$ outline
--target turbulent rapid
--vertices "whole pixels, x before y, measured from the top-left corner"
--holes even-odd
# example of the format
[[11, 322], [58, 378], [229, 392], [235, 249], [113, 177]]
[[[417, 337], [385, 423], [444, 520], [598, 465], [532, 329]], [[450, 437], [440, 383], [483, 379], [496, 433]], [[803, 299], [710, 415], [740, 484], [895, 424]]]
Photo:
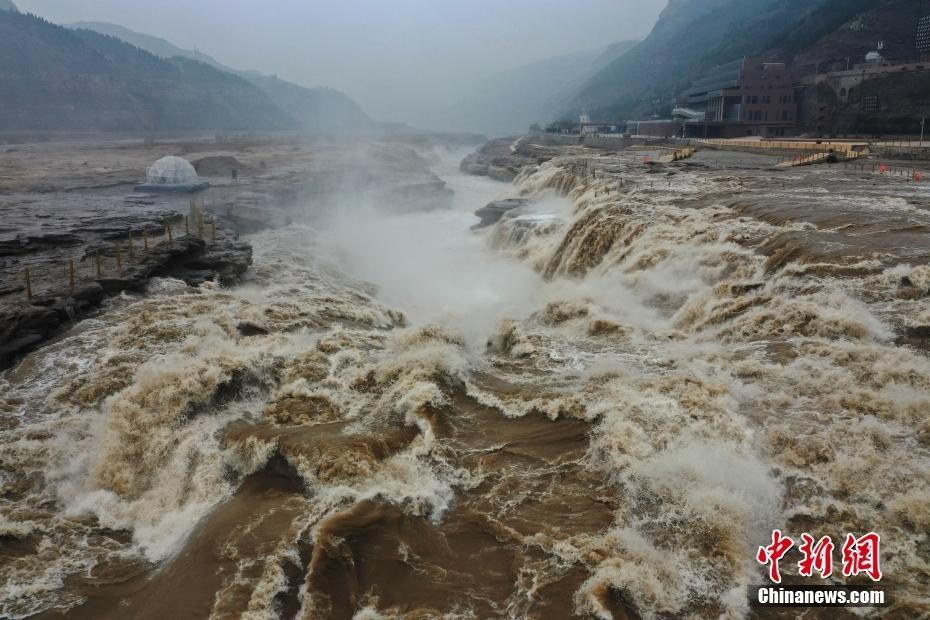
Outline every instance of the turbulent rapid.
[[[713, 155], [666, 167], [644, 166], [640, 150], [602, 156], [571, 150], [549, 162], [525, 168], [512, 185], [460, 174], [445, 156], [436, 171], [456, 193], [451, 209], [385, 214], [376, 204], [347, 207], [324, 224], [299, 224], [249, 235], [255, 262], [243, 285], [232, 288], [158, 280], [144, 296], [122, 296], [0, 377], [0, 615], [17, 618], [66, 612], [81, 617], [521, 618], [742, 617], [750, 614], [745, 587], [764, 578], [754, 554], [776, 528], [839, 538], [847, 532], [881, 532], [885, 580], [900, 618], [930, 615], [930, 371], [926, 333], [930, 320], [927, 190], [900, 183], [879, 188], [835, 170], [771, 174], [758, 168], [712, 168]], [[488, 229], [472, 230], [474, 209], [505, 196], [529, 199]], [[781, 566], [790, 583], [797, 559]]]

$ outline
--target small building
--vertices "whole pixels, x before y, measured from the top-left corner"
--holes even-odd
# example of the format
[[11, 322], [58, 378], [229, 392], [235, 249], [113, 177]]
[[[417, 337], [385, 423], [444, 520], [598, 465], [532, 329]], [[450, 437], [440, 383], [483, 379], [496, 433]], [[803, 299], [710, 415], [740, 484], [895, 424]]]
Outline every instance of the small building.
[[614, 134], [622, 133], [623, 126], [617, 123], [603, 122], [591, 122], [587, 123], [582, 123], [580, 129], [580, 135], [591, 135]]
[[644, 120], [633, 120], [627, 121], [627, 131], [632, 136], [642, 136], [662, 138], [670, 138], [682, 135], [683, 124], [681, 120], [669, 119], [654, 119]]
[[930, 15], [918, 19], [916, 38], [916, 48], [918, 59], [930, 59]]
[[580, 125], [574, 121], [566, 120], [559, 120], [548, 125], [545, 130], [548, 133], [567, 135], [576, 135], [580, 133]]
[[615, 134], [622, 133], [626, 126], [617, 123], [606, 121], [593, 121], [588, 114], [582, 113], [579, 117], [578, 133], [585, 135]]
[[757, 58], [733, 61], [719, 66], [697, 81], [679, 97], [675, 116], [683, 125], [687, 136], [702, 138], [733, 138], [747, 136], [762, 136], [771, 137], [789, 135], [795, 132], [797, 127], [797, 107], [793, 85], [793, 74], [784, 63]]
[[194, 167], [185, 159], [174, 156], [167, 156], [158, 160], [148, 169], [146, 182], [135, 187], [135, 191], [144, 192], [171, 192], [190, 193], [204, 190], [209, 187], [209, 183], [200, 179]]

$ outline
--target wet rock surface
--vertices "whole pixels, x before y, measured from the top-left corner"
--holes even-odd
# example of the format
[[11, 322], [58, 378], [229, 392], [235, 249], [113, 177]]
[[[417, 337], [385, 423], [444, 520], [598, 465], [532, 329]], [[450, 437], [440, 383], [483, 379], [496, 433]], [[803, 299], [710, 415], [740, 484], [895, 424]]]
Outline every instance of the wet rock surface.
[[290, 189], [289, 203], [296, 206], [300, 216], [313, 220], [324, 219], [334, 210], [349, 204], [369, 206], [381, 211], [398, 212], [426, 211], [449, 206], [452, 195], [445, 182], [430, 170], [430, 161], [414, 146], [399, 144], [365, 144], [361, 145], [329, 145], [315, 147], [316, 155]]
[[[136, 249], [142, 255], [132, 258], [126, 256], [126, 264], [94, 276], [88, 281], [71, 287], [69, 278], [59, 287], [45, 289], [29, 298], [20, 290], [21, 301], [7, 300], [0, 306], [0, 368], [10, 365], [20, 356], [58, 333], [61, 328], [97, 309], [108, 297], [125, 292], [143, 292], [151, 278], [158, 276], [173, 276], [194, 287], [206, 281], [215, 281], [227, 285], [234, 283], [245, 273], [251, 263], [252, 250], [248, 244], [237, 240], [235, 233], [224, 231], [218, 234], [215, 242], [187, 236], [146, 249]], [[95, 266], [98, 255], [112, 264], [115, 259], [110, 249], [98, 250], [88, 262]]]
[[[152, 277], [174, 277], [194, 286], [210, 280], [226, 286], [235, 283], [251, 264], [251, 248], [237, 236], [298, 221], [315, 222], [348, 203], [390, 211], [429, 210], [448, 206], [452, 193], [430, 169], [430, 162], [421, 154], [430, 144], [318, 144], [294, 138], [257, 137], [248, 139], [121, 140], [21, 144], [5, 147], [0, 163], [0, 369], [59, 331], [62, 327], [96, 309], [107, 297], [124, 292], [142, 292]], [[201, 178], [210, 182], [211, 189], [194, 194], [151, 194], [132, 191], [152, 163], [167, 155], [180, 155], [195, 163]], [[191, 200], [205, 217], [202, 227], [189, 217]], [[27, 298], [26, 269], [30, 272], [32, 299]]]
[[510, 198], [491, 202], [491, 203], [475, 211], [475, 215], [480, 218], [480, 222], [473, 227], [476, 228], [483, 228], [494, 224], [500, 220], [503, 215], [515, 209], [521, 208], [529, 204], [529, 200], [520, 198]]
[[521, 138], [502, 138], [489, 141], [481, 148], [464, 158], [460, 166], [461, 171], [467, 174], [486, 176], [504, 182], [511, 182], [524, 166], [541, 164], [567, 151], [564, 149], [536, 144], [525, 137]]

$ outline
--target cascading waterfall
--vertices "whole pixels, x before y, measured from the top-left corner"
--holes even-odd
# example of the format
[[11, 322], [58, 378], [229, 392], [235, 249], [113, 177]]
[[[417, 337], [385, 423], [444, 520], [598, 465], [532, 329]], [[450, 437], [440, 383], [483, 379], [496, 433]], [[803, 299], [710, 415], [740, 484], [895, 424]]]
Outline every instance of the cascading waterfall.
[[[753, 180], [682, 169], [657, 185], [634, 152], [611, 157], [615, 176], [584, 177], [569, 156], [526, 169], [511, 187], [442, 170], [457, 196], [451, 212], [336, 217], [322, 231], [296, 225], [250, 235], [256, 263], [245, 285], [231, 289], [161, 280], [143, 297], [121, 299], [2, 377], [0, 461], [4, 491], [0, 520], [7, 551], [0, 561], [0, 615], [22, 618], [45, 610], [83, 610], [98, 616], [191, 614], [207, 616], [375, 618], [428, 617], [597, 617], [742, 616], [748, 612], [744, 587], [761, 579], [753, 554], [774, 527], [838, 536], [847, 531], [881, 531], [894, 609], [903, 616], [930, 613], [925, 586], [930, 500], [930, 359], [896, 335], [930, 321], [930, 270], [903, 257], [851, 272], [849, 256], [833, 261], [816, 228], [799, 217], [754, 216]], [[508, 193], [532, 199], [487, 231], [471, 232], [472, 210]], [[791, 257], [773, 263], [768, 247], [784, 237], [799, 240]]]

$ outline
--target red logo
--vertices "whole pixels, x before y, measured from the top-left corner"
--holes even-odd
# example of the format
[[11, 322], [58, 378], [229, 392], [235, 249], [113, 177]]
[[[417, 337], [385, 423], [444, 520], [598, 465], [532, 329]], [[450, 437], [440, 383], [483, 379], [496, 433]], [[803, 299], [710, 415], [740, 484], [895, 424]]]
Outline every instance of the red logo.
[[779, 570], [779, 561], [795, 543], [791, 538], [783, 537], [781, 531], [777, 529], [772, 532], [772, 543], [765, 547], [759, 547], [756, 558], [759, 563], [764, 565], [769, 564], [769, 576], [771, 581], [775, 583], [781, 583], [781, 578]]
[[[870, 532], [858, 538], [852, 534], [847, 534], [842, 550], [842, 575], [849, 577], [865, 574], [876, 582], [882, 579], [879, 556], [880, 550], [880, 535], [874, 532]], [[833, 574], [833, 553], [835, 546], [830, 536], [823, 536], [819, 540], [807, 533], [802, 533], [798, 550], [803, 558], [798, 562], [799, 576], [810, 577], [817, 573], [824, 580]], [[774, 583], [781, 583], [779, 562], [794, 545], [794, 541], [777, 529], [773, 531], [771, 544], [758, 548], [756, 559], [759, 564], [768, 566], [769, 578]]]
[[880, 537], [877, 533], [871, 532], [857, 539], [853, 534], [848, 534], [842, 549], [842, 571], [844, 576], [855, 576], [861, 573], [865, 573], [874, 581], [879, 581], [882, 577], [879, 560]]
[[800, 576], [811, 577], [815, 569], [824, 580], [833, 573], [833, 553], [834, 545], [830, 536], [825, 536], [817, 541], [809, 534], [803, 533], [801, 537], [803, 541], [798, 550], [803, 554], [802, 560], [798, 563]]

